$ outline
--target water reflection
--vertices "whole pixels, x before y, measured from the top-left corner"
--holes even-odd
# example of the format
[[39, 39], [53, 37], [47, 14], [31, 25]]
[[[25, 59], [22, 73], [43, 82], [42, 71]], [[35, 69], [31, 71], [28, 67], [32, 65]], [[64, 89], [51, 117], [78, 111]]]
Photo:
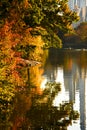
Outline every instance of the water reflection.
[[[3, 120], [0, 120], [0, 129], [3, 130], [39, 130], [57, 130], [55, 129], [62, 130], [67, 130], [67, 126], [72, 123], [72, 120], [76, 120], [79, 116], [78, 112], [73, 110], [73, 104], [71, 103], [63, 103], [61, 104], [57, 107], [52, 105], [53, 101], [55, 97], [61, 90], [60, 84], [55, 82], [49, 82], [46, 84], [46, 88], [44, 90], [42, 94], [35, 93], [34, 91], [27, 89], [27, 91], [21, 91], [17, 93], [16, 93], [15, 97], [14, 102], [10, 107], [10, 110], [12, 107], [12, 111], [11, 112], [9, 111], [10, 116], [9, 116], [5, 113], [6, 114], [5, 118], [0, 117]], [[3, 107], [1, 110], [0, 111], [3, 111]], [[1, 117], [1, 112], [0, 115]]]
[[[0, 130], [78, 130], [86, 130], [87, 120], [87, 97], [87, 58], [86, 60], [87, 53], [86, 51], [64, 50], [52, 50], [54, 49], [50, 50], [50, 51], [45, 63], [44, 63], [43, 67], [39, 66], [37, 66], [33, 67], [28, 70], [29, 77], [26, 76], [27, 72], [27, 70], [23, 72], [25, 81], [29, 82], [25, 88], [24, 90], [18, 91], [14, 94], [14, 88], [11, 90], [9, 90], [12, 93], [9, 93], [11, 98], [10, 102], [7, 97], [6, 104], [3, 98], [2, 94], [0, 94]], [[4, 96], [8, 97], [8, 91], [7, 91], [5, 95]], [[79, 112], [80, 114], [80, 119], [79, 116]], [[4, 119], [3, 117], [4, 114]]]
[[[62, 51], [55, 49], [50, 50], [50, 51], [47, 63], [45, 66], [45, 71], [44, 76], [47, 77], [48, 81], [52, 81], [60, 82], [62, 85], [62, 93], [55, 98], [54, 102], [56, 102], [53, 104], [57, 104], [57, 106], [60, 101], [66, 101], [73, 102], [73, 108], [74, 110], [78, 110], [80, 113], [80, 123], [75, 126], [76, 128], [74, 128], [75, 130], [78, 126], [78, 130], [86, 130], [87, 128], [87, 113], [86, 115], [87, 107], [87, 91], [86, 93], [87, 87], [87, 55], [87, 51], [79, 50], [62, 50]], [[73, 130], [73, 127], [75, 124], [72, 125], [72, 126], [68, 127], [69, 130]], [[62, 95], [63, 93], [63, 97]], [[57, 80], [58, 78], [58, 81]]]

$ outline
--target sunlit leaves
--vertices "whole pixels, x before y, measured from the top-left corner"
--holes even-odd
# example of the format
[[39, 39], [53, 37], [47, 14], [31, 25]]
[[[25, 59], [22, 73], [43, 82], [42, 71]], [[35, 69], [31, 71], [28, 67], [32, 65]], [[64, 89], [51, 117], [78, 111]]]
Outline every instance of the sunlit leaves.
[[[3, 123], [5, 123], [5, 125], [8, 121], [10, 117], [12, 110], [12, 105], [11, 107], [15, 94], [15, 90], [14, 85], [2, 77], [1, 79], [1, 75], [0, 77], [0, 124]], [[2, 78], [4, 80], [1, 80]]]
[[[11, 23], [5, 22], [7, 23], [3, 26], [4, 27], [0, 29], [0, 33], [1, 33], [0, 37], [1, 37], [0, 43], [1, 49], [0, 51], [1, 65], [0, 71], [2, 72], [1, 75], [2, 75], [1, 80], [4, 78], [7, 78], [5, 79], [11, 81], [11, 84], [13, 79], [15, 84], [15, 82], [14, 78], [15, 76], [16, 81], [18, 80], [19, 83], [19, 77], [18, 79], [19, 75], [17, 69], [19, 62], [20, 64], [21, 58], [21, 54], [17, 52], [16, 54], [16, 51], [14, 49], [17, 44], [19, 43], [20, 39], [20, 38], [19, 34], [13, 33], [11, 29], [12, 25], [12, 23]], [[12, 75], [14, 75], [14, 76], [13, 78]]]
[[[0, 100], [2, 100], [4, 104], [4, 101], [10, 102], [12, 101], [12, 99], [14, 96], [15, 91], [14, 90], [14, 86], [8, 82], [7, 83], [4, 79], [3, 84], [6, 84], [2, 86], [4, 87], [1, 88], [0, 86]], [[0, 85], [2, 84], [1, 82]]]
[[[1, 13], [1, 17], [3, 18], [1, 23], [4, 23], [6, 19], [11, 22], [13, 19], [14, 23], [14, 26], [11, 28], [16, 32], [20, 32], [22, 36], [23, 33], [21, 32], [26, 30], [26, 28], [30, 28], [32, 27], [33, 29], [38, 27], [42, 27], [46, 33], [44, 34], [40, 33], [39, 29], [38, 28], [37, 34], [37, 36], [39, 32], [39, 35], [43, 36], [43, 40], [45, 41], [46, 45], [46, 47], [50, 47], [52, 46], [57, 47], [61, 47], [61, 41], [59, 36], [58, 38], [58, 31], [59, 29], [63, 31], [67, 31], [71, 30], [71, 26], [72, 22], [77, 20], [78, 18], [75, 12], [70, 11], [70, 10], [67, 4], [67, 1], [63, 0], [59, 1], [55, 0], [46, 0], [48, 1], [38, 0], [39, 1], [35, 0], [31, 1], [32, 0], [25, 0], [19, 1], [14, 0], [10, 1], [1, 1], [1, 5], [0, 3], [2, 9]], [[6, 15], [4, 19], [3, 16], [3, 12], [7, 12], [4, 14]], [[22, 29], [24, 30], [21, 30]]]

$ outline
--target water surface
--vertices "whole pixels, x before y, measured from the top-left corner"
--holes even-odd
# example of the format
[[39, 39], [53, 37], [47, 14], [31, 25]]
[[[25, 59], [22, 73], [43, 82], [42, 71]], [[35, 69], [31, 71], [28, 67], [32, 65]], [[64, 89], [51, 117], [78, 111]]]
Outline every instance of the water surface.
[[[27, 86], [23, 89], [19, 89], [14, 98], [12, 101], [9, 101], [9, 97], [8, 97], [7, 93], [3, 99], [3, 94], [4, 93], [0, 94], [0, 130], [87, 130], [87, 50], [81, 50], [61, 49], [63, 50], [55, 49], [50, 49], [50, 51], [45, 51], [42, 65], [28, 68], [25, 68], [24, 75], [24, 76], [27, 81]], [[11, 95], [10, 91], [8, 94]]]
[[51, 50], [44, 69], [45, 70], [44, 75], [45, 80], [53, 82], [54, 81], [58, 83], [59, 81], [61, 84], [61, 90], [55, 98], [52, 105], [57, 106], [61, 103], [66, 102], [73, 102], [73, 110], [77, 110], [78, 111], [80, 115], [79, 120], [76, 121], [72, 120], [72, 125], [71, 123], [67, 129], [68, 130], [86, 130], [87, 128], [87, 50], [73, 49], [74, 50], [69, 49], [59, 50], [55, 49], [51, 49]]

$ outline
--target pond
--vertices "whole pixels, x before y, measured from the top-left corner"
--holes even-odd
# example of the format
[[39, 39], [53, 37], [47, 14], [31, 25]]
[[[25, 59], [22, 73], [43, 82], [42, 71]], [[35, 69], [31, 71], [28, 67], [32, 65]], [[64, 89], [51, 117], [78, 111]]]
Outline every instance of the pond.
[[76, 121], [73, 120], [71, 124], [67, 127], [67, 130], [86, 130], [87, 128], [87, 50], [82, 50], [78, 49], [68, 50], [67, 49], [61, 50], [54, 49], [53, 51], [52, 48], [49, 54], [49, 57], [45, 66], [45, 70], [44, 75], [45, 80], [53, 82], [53, 81], [60, 82], [61, 84], [61, 90], [55, 98], [52, 105], [57, 106], [61, 103], [66, 101], [67, 102], [73, 102], [73, 110], [77, 110], [78, 111], [80, 115], [78, 120]]
[[3, 100], [3, 97], [0, 97], [0, 130], [87, 130], [87, 50], [73, 49], [51, 49], [48, 51], [47, 49], [44, 53], [43, 64], [28, 68], [27, 70], [28, 72], [28, 77], [26, 74], [26, 78], [27, 78], [29, 82], [28, 83], [27, 88], [24, 89], [17, 92], [14, 99], [11, 102]]

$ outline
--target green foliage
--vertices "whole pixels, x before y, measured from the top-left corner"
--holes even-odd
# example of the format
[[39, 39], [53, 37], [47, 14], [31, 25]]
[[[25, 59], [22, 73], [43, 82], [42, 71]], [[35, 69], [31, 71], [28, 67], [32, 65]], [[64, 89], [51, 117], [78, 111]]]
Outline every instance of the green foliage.
[[[78, 18], [75, 12], [73, 12], [69, 9], [67, 5], [67, 1], [63, 0], [61, 1], [53, 0], [55, 1], [49, 0], [51, 1], [47, 0], [46, 2], [44, 1], [39, 0], [37, 3], [36, 0], [34, 0], [33, 3], [30, 1], [32, 8], [32, 10], [35, 12], [33, 13], [34, 12], [30, 13], [32, 14], [32, 21], [34, 21], [34, 26], [40, 26], [44, 28], [46, 32], [45, 34], [42, 34], [44, 41], [45, 39], [46, 47], [50, 47], [52, 46], [57, 47], [61, 47], [61, 44], [62, 42], [58, 36], [58, 30], [61, 30], [65, 32], [65, 33], [71, 30], [71, 28], [70, 27], [73, 21], [77, 21], [78, 19]], [[39, 16], [41, 15], [41, 20], [38, 25], [35, 19], [34, 20], [33, 14], [37, 17], [38, 17], [37, 19], [39, 20]], [[37, 10], [41, 11], [40, 12], [39, 15], [36, 14]]]
[[79, 48], [87, 48], [87, 22], [85, 22], [81, 23], [77, 28], [75, 28], [74, 34], [69, 34], [65, 36], [65, 43], [67, 44], [64, 44], [68, 46], [66, 47]]
[[81, 26], [78, 26], [76, 30], [76, 34], [78, 35], [82, 42], [86, 42], [87, 40], [87, 34], [86, 36], [87, 32], [87, 22], [84, 22], [79, 25]]
[[13, 101], [15, 94], [14, 85], [13, 85], [5, 80], [2, 81], [1, 79], [1, 75], [0, 78], [0, 125], [4, 123], [7, 125], [9, 125], [8, 122], [12, 113], [13, 107], [12, 108]]
[[[64, 32], [65, 33], [71, 30], [71, 25], [73, 22], [78, 20], [77, 14], [76, 13], [71, 11], [68, 6], [66, 0], [60, 0], [62, 1], [56, 0], [46, 0], [48, 1], [40, 0], [21, 0], [23, 1], [17, 0], [11, 0], [13, 1], [7, 0], [5, 0], [0, 2], [1, 15], [0, 16], [0, 26], [4, 24], [5, 20], [10, 20], [10, 21], [14, 20], [15, 21], [15, 25], [14, 25], [13, 29], [16, 30], [21, 27], [24, 28], [24, 29], [29, 27], [34, 29], [38, 27], [42, 27], [44, 30], [44, 34], [43, 31], [39, 28], [36, 32], [37, 36], [39, 32], [39, 35], [41, 35], [46, 44], [46, 47], [50, 47], [52, 46], [57, 47], [61, 47], [62, 41], [58, 35], [58, 30], [60, 30]], [[22, 35], [22, 32], [21, 33]]]

